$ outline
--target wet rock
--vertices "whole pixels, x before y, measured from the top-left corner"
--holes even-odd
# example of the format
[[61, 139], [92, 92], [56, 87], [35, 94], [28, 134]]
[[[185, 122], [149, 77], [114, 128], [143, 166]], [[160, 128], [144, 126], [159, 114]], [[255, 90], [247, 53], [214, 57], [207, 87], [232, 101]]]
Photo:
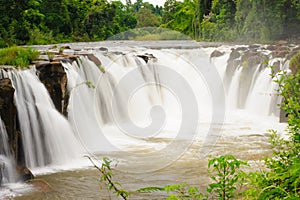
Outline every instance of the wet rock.
[[101, 66], [102, 64], [100, 60], [93, 54], [87, 54], [87, 57], [92, 61], [98, 66]]
[[15, 90], [12, 85], [11, 80], [7, 78], [5, 78], [0, 80], [0, 114], [4, 123], [5, 124], [11, 149], [14, 153], [17, 152], [17, 139], [16, 130], [17, 116], [16, 107], [14, 103], [14, 94]]
[[253, 50], [259, 49], [260, 47], [260, 45], [254, 44], [250, 45], [249, 44], [249, 48]]
[[246, 51], [243, 55], [242, 54], [241, 61], [242, 63], [248, 60], [249, 60], [250, 57], [258, 56], [260, 54], [258, 52], [251, 50]]
[[62, 49], [71, 49], [71, 47], [67, 45], [59, 47]]
[[112, 52], [111, 53], [111, 54], [118, 55], [126, 55], [122, 52], [118, 51], [114, 51]]
[[237, 47], [236, 50], [239, 51], [245, 51], [249, 49], [246, 47]]
[[279, 72], [280, 68], [280, 63], [281, 65], [280, 61], [277, 61], [273, 63], [272, 74], [272, 76], [276, 76], [274, 75], [277, 74]]
[[149, 61], [150, 60], [155, 61], [158, 59], [152, 54], [146, 53], [143, 55], [138, 55], [136, 56], [142, 58], [147, 64]]
[[108, 52], [108, 48], [104, 47], [100, 47], [99, 50], [102, 51]]
[[149, 60], [149, 57], [146, 55], [137, 55], [137, 57], [139, 57], [143, 59], [147, 64]]
[[224, 78], [224, 82], [226, 91], [228, 91], [228, 90], [230, 87], [233, 75], [234, 75], [234, 73], [239, 65], [240, 65], [241, 62], [242, 61], [234, 59], [236, 60], [230, 60], [228, 61], [225, 73], [226, 74]]
[[274, 50], [272, 52], [272, 56], [275, 57], [283, 58], [288, 56], [290, 52], [290, 49], [288, 47], [284, 46], [279, 46]]
[[[65, 99], [67, 88], [66, 90], [67, 84], [67, 76], [63, 68], [62, 64], [58, 61], [54, 61], [54, 62], [47, 63], [43, 63], [36, 66], [36, 67], [38, 71], [38, 75], [42, 83], [45, 85], [56, 108], [59, 112], [64, 113], [64, 109], [63, 111]], [[67, 58], [70, 59], [70, 57]]]
[[229, 61], [239, 58], [241, 55], [238, 50], [234, 49], [233, 49], [230, 54], [229, 59]]
[[285, 110], [280, 109], [280, 113], [279, 122], [284, 123], [282, 122], [287, 122], [288, 118], [287, 112], [283, 111]]
[[280, 40], [276, 42], [278, 45], [288, 45], [288, 41], [286, 40]]
[[32, 173], [27, 167], [23, 166], [19, 166], [18, 168], [17, 166], [17, 171], [19, 175], [19, 180], [22, 181], [27, 181], [33, 179], [34, 179], [34, 175]]
[[300, 51], [300, 46], [296, 46], [298, 47], [293, 48], [290, 52], [287, 57], [289, 60], [291, 58]]
[[221, 52], [217, 50], [215, 50], [211, 53], [210, 58], [223, 56], [225, 53], [226, 52]]
[[60, 53], [64, 54], [62, 55], [74, 55], [75, 54], [75, 50], [69, 49], [65, 49], [61, 52], [61, 51], [60, 49]]
[[243, 66], [246, 67], [256, 67], [260, 64], [261, 64], [268, 59], [266, 58], [268, 57], [266, 57], [262, 55], [257, 55], [250, 57], [246, 60], [243, 62]]
[[267, 50], [272, 51], [276, 49], [278, 47], [275, 45], [268, 45], [266, 48]]

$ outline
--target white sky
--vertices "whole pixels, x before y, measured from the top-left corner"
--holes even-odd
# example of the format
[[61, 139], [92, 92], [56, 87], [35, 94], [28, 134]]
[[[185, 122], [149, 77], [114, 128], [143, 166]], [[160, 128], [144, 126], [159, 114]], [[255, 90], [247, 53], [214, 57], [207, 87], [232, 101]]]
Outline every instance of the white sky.
[[[163, 6], [165, 2], [165, 0], [143, 0], [143, 2], [148, 2], [154, 5], [155, 6], [156, 5]], [[137, 1], [135, 0], [131, 0], [132, 3], [135, 3]], [[125, 0], [120, 0], [124, 3], [127, 1]]]

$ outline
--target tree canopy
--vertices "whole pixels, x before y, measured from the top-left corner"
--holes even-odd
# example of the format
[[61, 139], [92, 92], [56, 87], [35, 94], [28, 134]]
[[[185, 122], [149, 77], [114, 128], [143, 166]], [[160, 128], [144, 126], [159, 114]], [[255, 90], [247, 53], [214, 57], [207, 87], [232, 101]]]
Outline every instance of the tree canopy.
[[18, 0], [0, 0], [0, 47], [5, 47], [15, 44], [19, 45], [24, 44], [43, 44], [59, 42], [84, 41], [92, 41], [103, 40], [122, 32], [131, 29], [150, 26], [167, 28], [178, 31], [195, 39], [207, 41], [232, 41], [236, 40], [245, 41], [253, 41], [266, 42], [274, 40], [287, 39], [299, 40], [300, 25], [300, 1], [294, 0], [216, 0], [166, 0], [164, 6], [155, 6], [142, 0], [137, 0], [134, 4], [129, 0], [124, 4], [120, 1], [96, 0], [60, 0], [56, 1], [36, 0], [30, 0], [26, 1]]

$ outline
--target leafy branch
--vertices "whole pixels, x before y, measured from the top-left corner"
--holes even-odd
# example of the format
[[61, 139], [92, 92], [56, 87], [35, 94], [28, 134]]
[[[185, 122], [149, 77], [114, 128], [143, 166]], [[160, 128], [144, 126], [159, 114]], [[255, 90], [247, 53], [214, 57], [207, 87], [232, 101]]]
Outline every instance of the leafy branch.
[[[113, 182], [112, 179], [113, 173], [112, 175], [112, 170], [110, 165], [112, 161], [109, 158], [105, 157], [103, 159], [103, 163], [102, 161], [101, 167], [97, 166], [93, 160], [88, 156], [84, 156], [87, 157], [89, 159], [94, 166], [101, 174], [100, 178], [100, 182], [105, 182], [107, 185], [109, 190], [114, 192], [118, 196], [120, 196], [125, 200], [129, 197], [129, 192], [123, 189], [122, 189], [121, 184], [117, 182]], [[117, 186], [118, 184], [121, 188], [118, 188]]]

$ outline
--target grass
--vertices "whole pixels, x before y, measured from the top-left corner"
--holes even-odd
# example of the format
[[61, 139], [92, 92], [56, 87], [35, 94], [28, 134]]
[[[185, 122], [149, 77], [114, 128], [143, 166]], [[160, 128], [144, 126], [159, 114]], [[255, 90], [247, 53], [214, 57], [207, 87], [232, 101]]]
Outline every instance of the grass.
[[37, 59], [39, 55], [39, 52], [36, 50], [31, 48], [27, 48], [14, 46], [15, 47], [11, 47], [0, 49], [0, 65], [11, 65], [20, 68], [28, 68], [31, 62]]

